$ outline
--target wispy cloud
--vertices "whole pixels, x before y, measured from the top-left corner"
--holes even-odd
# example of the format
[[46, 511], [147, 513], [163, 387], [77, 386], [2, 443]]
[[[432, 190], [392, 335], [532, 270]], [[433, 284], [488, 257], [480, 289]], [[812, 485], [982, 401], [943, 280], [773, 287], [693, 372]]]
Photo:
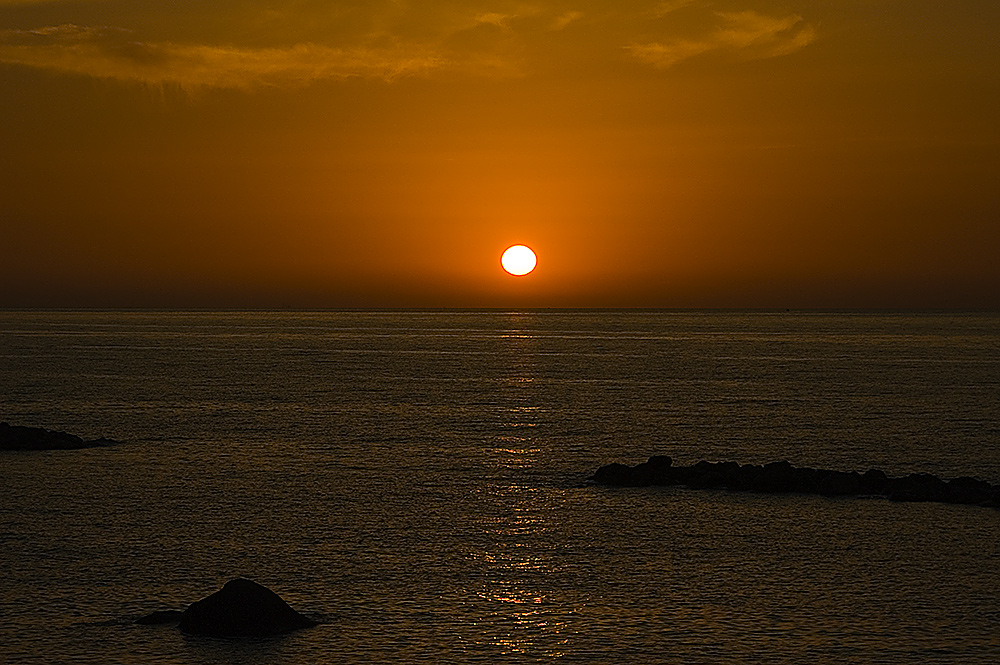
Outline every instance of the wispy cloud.
[[[548, 7], [524, 2], [487, 7], [485, 3], [449, 4], [431, 9], [397, 1], [335, 15], [323, 29], [306, 28], [306, 17], [284, 12], [301, 20], [283, 23], [282, 44], [262, 48], [259, 34], [255, 46], [184, 39], [184, 32], [173, 31], [171, 38], [151, 39], [126, 29], [62, 24], [31, 30], [0, 30], [0, 63], [14, 63], [38, 69], [150, 85], [177, 86], [185, 89], [293, 87], [320, 81], [359, 78], [392, 81], [406, 77], [453, 73], [478, 76], [523, 76], [537, 67], [577, 72], [583, 67], [600, 66], [600, 61], [629, 57], [661, 70], [680, 62], [707, 53], [726, 53], [739, 58], [769, 58], [796, 52], [816, 39], [815, 29], [798, 15], [776, 17], [754, 11], [712, 12], [704, 0], [663, 0], [585, 14], [566, 1]], [[568, 26], [586, 24], [587, 30], [566, 30]], [[4, 4], [24, 3], [31, 0], [0, 0]]]
[[475, 16], [473, 20], [473, 25], [478, 25], [482, 24], [489, 25], [493, 25], [499, 27], [507, 27], [508, 22], [511, 18], [515, 18], [517, 15], [506, 14], [498, 12], [484, 12]]
[[651, 12], [654, 16], [661, 17], [693, 4], [694, 4], [695, 0], [664, 0], [655, 4], [652, 9]]
[[661, 69], [666, 69], [682, 61], [710, 52], [726, 52], [746, 58], [769, 58], [790, 54], [812, 43], [816, 37], [816, 30], [799, 16], [775, 17], [766, 16], [753, 11], [737, 12], [716, 12], [720, 24], [708, 34], [701, 38], [690, 39], [672, 39], [629, 45], [626, 50], [635, 58]]
[[552, 24], [552, 30], [562, 30], [570, 24], [578, 20], [583, 17], [583, 12], [573, 10], [572, 11], [568, 11], [556, 17]]
[[283, 48], [242, 48], [222, 46], [135, 41], [131, 32], [113, 28], [100, 28], [60, 25], [28, 31], [0, 30], [0, 61], [62, 72], [155, 85], [176, 85], [186, 89], [207, 87], [244, 88], [306, 84], [320, 80], [359, 77], [392, 80], [403, 76], [420, 74], [446, 66], [446, 59], [433, 51], [416, 47], [338, 48], [314, 44], [300, 44]]

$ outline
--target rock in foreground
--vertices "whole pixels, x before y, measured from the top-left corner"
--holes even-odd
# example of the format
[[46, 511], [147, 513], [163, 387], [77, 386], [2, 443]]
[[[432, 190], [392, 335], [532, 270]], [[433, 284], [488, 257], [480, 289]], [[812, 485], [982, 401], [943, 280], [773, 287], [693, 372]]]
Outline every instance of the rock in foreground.
[[719, 489], [768, 493], [796, 493], [829, 496], [882, 496], [894, 501], [924, 501], [1000, 507], [1000, 487], [968, 476], [946, 481], [929, 474], [911, 474], [904, 477], [890, 478], [880, 469], [871, 469], [863, 473], [796, 467], [785, 461], [761, 465], [700, 461], [690, 466], [673, 466], [671, 457], [659, 455], [635, 466], [613, 463], [600, 467], [590, 479], [598, 484], [617, 487], [682, 486], [694, 489]]
[[265, 587], [250, 580], [238, 578], [226, 583], [220, 591], [192, 604], [180, 616], [179, 627], [183, 633], [216, 637], [265, 637], [277, 635], [317, 625], [315, 621], [296, 612], [275, 593]]
[[85, 440], [78, 436], [64, 432], [48, 430], [41, 428], [12, 425], [5, 422], [0, 422], [0, 450], [64, 450], [88, 448], [112, 445], [114, 441], [103, 438], [92, 440]]

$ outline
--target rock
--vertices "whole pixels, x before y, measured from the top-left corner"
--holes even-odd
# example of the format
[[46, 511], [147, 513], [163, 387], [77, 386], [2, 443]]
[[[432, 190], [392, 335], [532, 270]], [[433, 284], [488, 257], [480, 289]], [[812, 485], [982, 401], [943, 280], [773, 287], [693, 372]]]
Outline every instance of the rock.
[[757, 465], [747, 464], [739, 467], [739, 472], [735, 474], [728, 487], [728, 489], [735, 491], [747, 491], [754, 492], [761, 491], [759, 488], [760, 478], [763, 472], [763, 467]]
[[671, 468], [673, 461], [670, 456], [662, 455], [654, 455], [649, 458], [647, 462], [648, 465], [657, 470], [665, 470]]
[[969, 477], [959, 477], [948, 482], [949, 502], [961, 504], [980, 505], [987, 503], [991, 498], [991, 485], [987, 482]]
[[887, 494], [890, 501], [909, 502], [936, 502], [947, 501], [948, 495], [948, 487], [943, 480], [930, 474], [920, 473], [914, 473], [905, 477], [889, 479], [887, 483]]
[[600, 467], [591, 479], [602, 485], [625, 487], [638, 487], [654, 485], [670, 485], [676, 482], [672, 474], [672, 459], [668, 456], [659, 455], [650, 457], [648, 461], [631, 467], [617, 462]]
[[787, 461], [770, 462], [764, 465], [758, 478], [757, 483], [758, 491], [773, 493], [786, 493], [795, 491], [796, 485], [793, 481], [794, 475], [793, 476], [794, 467]]
[[690, 468], [690, 473], [686, 475], [685, 483], [688, 487], [700, 489], [709, 489], [720, 488], [733, 489], [741, 486], [740, 480], [741, 470], [738, 464], [732, 462], [712, 463], [701, 461]]
[[617, 486], [633, 486], [632, 467], [619, 463], [613, 463], [599, 468], [592, 477], [595, 482], [602, 485]]
[[88, 448], [111, 445], [116, 442], [103, 438], [92, 440], [85, 440], [78, 436], [60, 431], [54, 431], [41, 428], [12, 425], [5, 422], [0, 422], [0, 450], [64, 450]]
[[317, 625], [315, 621], [296, 612], [275, 593], [265, 587], [250, 580], [238, 578], [226, 583], [220, 591], [192, 604], [181, 614], [179, 626], [181, 631], [188, 634], [218, 637], [264, 637], [277, 635]]
[[682, 485], [692, 489], [720, 489], [766, 493], [786, 493], [817, 494], [830, 497], [868, 495], [886, 497], [893, 501], [928, 501], [976, 505], [1000, 508], [1000, 486], [969, 477], [961, 477], [947, 482], [931, 474], [913, 474], [900, 478], [890, 478], [880, 469], [870, 469], [863, 474], [794, 466], [788, 461], [773, 462], [762, 466], [722, 462], [700, 461], [690, 466], [674, 466], [671, 457], [659, 455], [632, 467], [617, 462], [600, 467], [590, 479], [598, 484], [622, 487], [634, 487], [656, 485]]
[[183, 612], [178, 610], [158, 610], [135, 620], [135, 623], [141, 625], [158, 625], [174, 623], [175, 624], [179, 622], [182, 616]]
[[856, 473], [852, 473], [838, 472], [834, 471], [825, 475], [820, 482], [817, 489], [819, 494], [830, 497], [837, 496], [845, 496], [858, 495], [862, 493], [863, 487], [861, 477]]
[[668, 456], [653, 456], [646, 462], [640, 464], [632, 469], [632, 484], [639, 486], [660, 485], [668, 485], [673, 484], [672, 469], [672, 459]]
[[888, 478], [883, 470], [872, 468], [865, 472], [862, 476], [861, 481], [863, 490], [871, 494], [883, 494], [888, 480]]

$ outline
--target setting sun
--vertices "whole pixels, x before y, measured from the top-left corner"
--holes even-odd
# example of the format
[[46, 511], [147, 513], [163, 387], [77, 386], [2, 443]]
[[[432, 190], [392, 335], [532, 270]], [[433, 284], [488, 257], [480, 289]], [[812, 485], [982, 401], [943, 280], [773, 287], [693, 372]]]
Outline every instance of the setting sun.
[[535, 268], [537, 260], [533, 251], [525, 245], [516, 245], [508, 248], [502, 255], [501, 262], [504, 270], [513, 275], [518, 276], [522, 276], [528, 274]]

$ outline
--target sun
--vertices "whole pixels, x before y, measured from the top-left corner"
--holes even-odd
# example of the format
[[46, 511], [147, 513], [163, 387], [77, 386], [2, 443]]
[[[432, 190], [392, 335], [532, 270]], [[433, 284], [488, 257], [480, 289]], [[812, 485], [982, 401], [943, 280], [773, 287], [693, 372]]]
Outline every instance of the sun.
[[501, 262], [503, 269], [512, 275], [521, 276], [528, 274], [535, 268], [537, 261], [536, 256], [532, 250], [524, 245], [514, 245], [505, 250], [501, 258]]

